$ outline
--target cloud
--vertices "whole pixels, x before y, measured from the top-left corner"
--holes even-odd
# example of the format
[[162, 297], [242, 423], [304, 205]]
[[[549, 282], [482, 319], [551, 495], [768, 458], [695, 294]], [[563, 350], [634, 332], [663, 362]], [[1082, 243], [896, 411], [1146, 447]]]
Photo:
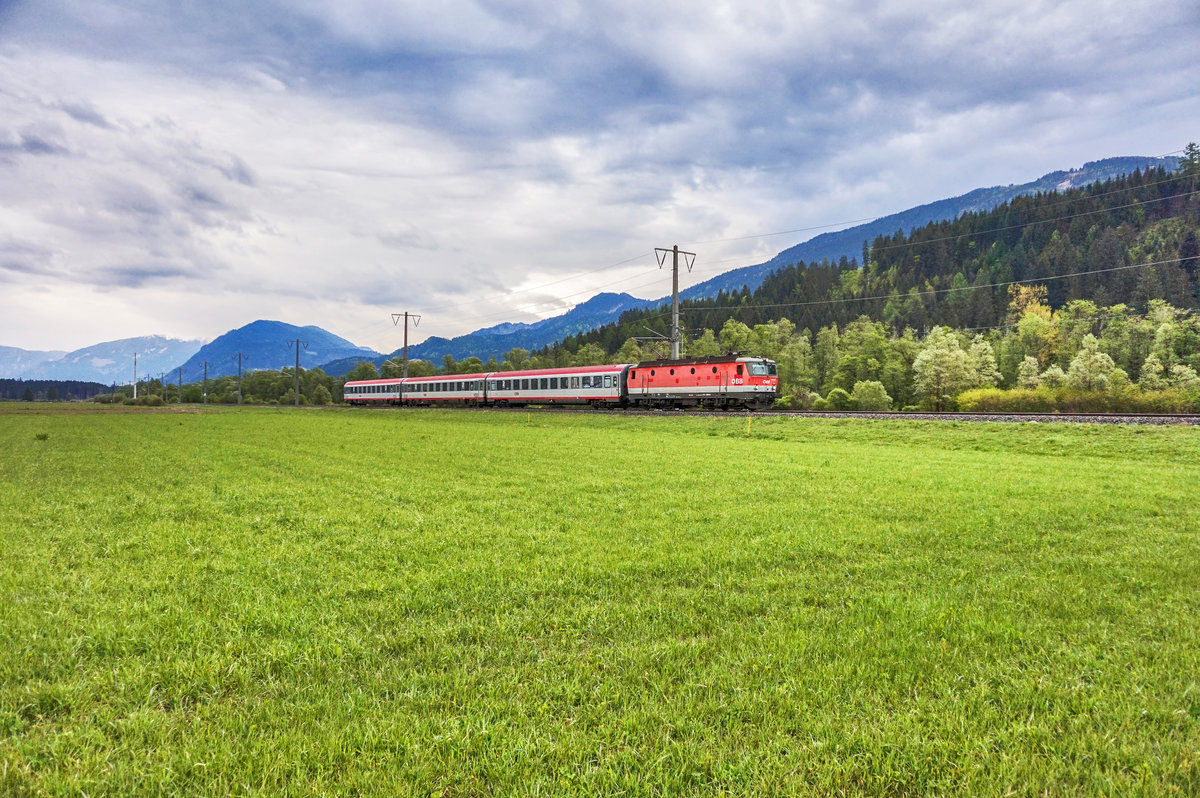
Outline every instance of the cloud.
[[112, 129], [112, 124], [104, 116], [88, 103], [80, 101], [60, 105], [61, 110], [77, 121], [105, 129]]
[[[1161, 153], [1183, 146], [1200, 115], [1197, 9], [1167, 0], [1132, 5], [1102, 0], [1005, 0], [973, 6], [947, 0], [684, 3], [680, 0], [534, 3], [259, 0], [205, 7], [154, 0], [46, 0], [7, 7], [0, 53], [0, 236], [32, 248], [0, 250], [0, 278], [36, 290], [97, 292], [96, 306], [120, 308], [126, 331], [206, 338], [264, 316], [364, 332], [363, 344], [389, 340], [392, 310], [428, 311], [422, 333], [460, 335], [479, 321], [532, 320], [603, 289], [662, 296], [668, 285], [649, 254], [654, 247], [705, 240], [693, 279], [767, 259], [796, 240], [722, 240], [882, 214], [989, 184], [1015, 182], [1108, 155]], [[153, 296], [162, 315], [144, 312], [136, 296]], [[25, 333], [0, 321], [0, 343]]]

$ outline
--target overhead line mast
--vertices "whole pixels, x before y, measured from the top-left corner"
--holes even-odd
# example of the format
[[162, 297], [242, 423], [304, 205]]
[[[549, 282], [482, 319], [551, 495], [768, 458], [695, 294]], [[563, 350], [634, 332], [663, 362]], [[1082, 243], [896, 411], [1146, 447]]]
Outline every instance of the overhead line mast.
[[681, 254], [685, 256], [687, 268], [691, 271], [695, 261], [696, 253], [680, 251], [677, 244], [672, 249], [654, 248], [660, 269], [664, 264], [667, 254], [672, 254], [673, 258], [672, 275], [673, 279], [672, 300], [672, 323], [670, 339], [671, 343], [671, 360], [678, 360], [680, 356], [679, 293], [679, 258]]
[[306, 350], [308, 346], [308, 342], [297, 338], [297, 339], [287, 341], [289, 348], [291, 348], [294, 342], [296, 356], [295, 360], [294, 383], [295, 405], [298, 408], [300, 404], [300, 350], [302, 345]]
[[394, 326], [398, 326], [400, 318], [404, 319], [403, 367], [402, 377], [408, 378], [408, 321], [410, 318], [414, 319], [413, 326], [418, 326], [421, 319], [420, 315], [405, 312], [391, 314]]

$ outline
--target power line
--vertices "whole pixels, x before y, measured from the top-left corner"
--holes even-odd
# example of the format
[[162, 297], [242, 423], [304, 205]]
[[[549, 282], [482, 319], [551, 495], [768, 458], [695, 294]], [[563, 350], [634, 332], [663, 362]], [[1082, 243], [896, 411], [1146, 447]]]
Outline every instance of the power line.
[[755, 309], [771, 309], [825, 305], [907, 298], [911, 296], [930, 296], [945, 293], [985, 289], [1021, 284], [1039, 283], [1062, 279], [1127, 270], [1130, 269], [1179, 263], [1190, 258], [1171, 259], [1063, 274], [978, 285], [925, 290], [921, 291], [862, 297], [854, 297], [808, 301], [804, 302], [717, 306], [698, 308], [689, 308], [684, 312], [692, 312], [748, 308]]
[[1191, 190], [1163, 197], [1141, 201], [1137, 201], [1123, 205], [1092, 210], [1066, 216], [1035, 220], [993, 229], [923, 240], [916, 242], [910, 240], [905, 243], [872, 248], [872, 252], [919, 246], [927, 244], [995, 234], [1010, 230], [1028, 227], [1033, 225], [1072, 220], [1077, 218], [1120, 210], [1133, 207], [1144, 206], [1192, 195]]

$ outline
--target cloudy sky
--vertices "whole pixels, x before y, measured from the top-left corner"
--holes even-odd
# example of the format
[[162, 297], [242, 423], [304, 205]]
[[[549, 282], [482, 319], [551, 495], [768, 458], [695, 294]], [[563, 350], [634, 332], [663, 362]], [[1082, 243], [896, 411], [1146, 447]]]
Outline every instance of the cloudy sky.
[[207, 340], [261, 317], [318, 326], [384, 352], [401, 345], [389, 314], [406, 310], [424, 317], [410, 340], [556, 315], [602, 290], [654, 298], [669, 293], [670, 274], [658, 270], [652, 249], [677, 244], [700, 254], [684, 285], [763, 260], [831, 225], [883, 215], [982, 186], [1015, 183], [1112, 155], [1167, 155], [1200, 138], [1200, 6], [1192, 0], [1055, 0], [684, 2], [677, 0], [239, 0], [236, 4], [147, 0], [0, 0], [0, 345], [65, 350], [146, 333]]

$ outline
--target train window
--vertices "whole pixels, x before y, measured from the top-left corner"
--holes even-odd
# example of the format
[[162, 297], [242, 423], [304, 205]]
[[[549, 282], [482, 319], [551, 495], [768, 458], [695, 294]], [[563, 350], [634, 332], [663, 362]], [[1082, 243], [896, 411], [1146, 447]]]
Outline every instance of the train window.
[[559, 386], [559, 378], [555, 377], [550, 379], [550, 386], [551, 390], [557, 390]]
[[610, 376], [604, 376], [604, 388], [608, 389], [613, 386], [613, 378]]
[[549, 386], [548, 383], [549, 382], [547, 378], [540, 378], [540, 390], [547, 390]]
[[742, 375], [744, 370], [742, 364], [738, 364], [736, 370], [737, 375], [741, 376]]
[[719, 371], [718, 370], [717, 366], [713, 366], [712, 369], [712, 373], [715, 374]]
[[655, 376], [655, 371], [653, 368], [650, 373], [651, 378], [652, 377]]
[[528, 390], [529, 386], [529, 381], [526, 377], [520, 381], [520, 390]]
[[632, 381], [632, 379], [636, 379], [636, 374], [637, 374], [636, 370], [631, 370], [629, 374], [629, 377]]
[[673, 368], [669, 370], [669, 374], [673, 376], [675, 373], [675, 369]]
[[769, 373], [768, 368], [766, 363], [753, 363], [749, 365], [749, 373], [753, 376], [765, 376]]

